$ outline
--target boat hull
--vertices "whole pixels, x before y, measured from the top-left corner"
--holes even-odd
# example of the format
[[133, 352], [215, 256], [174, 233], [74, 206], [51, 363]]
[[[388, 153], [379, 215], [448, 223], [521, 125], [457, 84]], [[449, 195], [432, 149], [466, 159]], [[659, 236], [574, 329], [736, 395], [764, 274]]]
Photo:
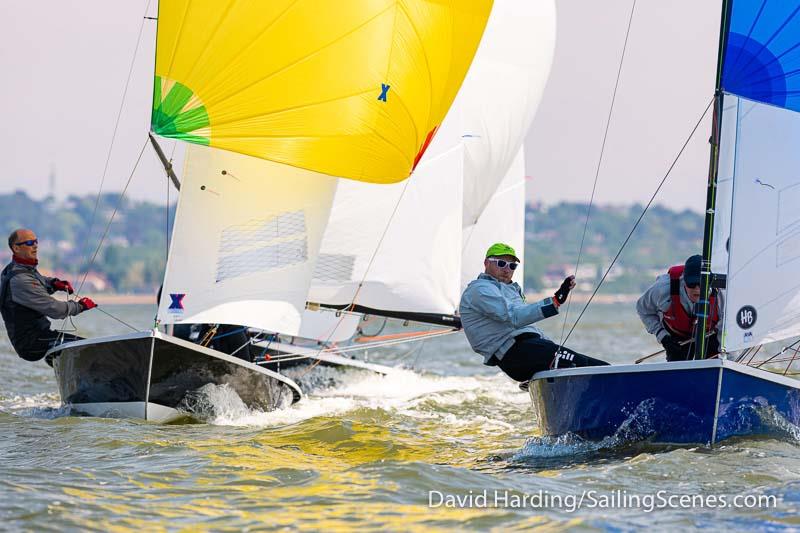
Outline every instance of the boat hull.
[[618, 365], [549, 371], [536, 374], [530, 385], [531, 398], [543, 433], [550, 436], [573, 434], [592, 441], [615, 439], [620, 441], [645, 440], [656, 443], [709, 445], [736, 435], [769, 434], [775, 430], [775, 418], [794, 424], [800, 423], [800, 385], [797, 381], [732, 362], [715, 359], [711, 360], [641, 365]]
[[162, 422], [201, 415], [199, 409], [207, 406], [208, 387], [222, 387], [234, 393], [247, 408], [268, 411], [289, 405], [302, 396], [295, 382], [278, 374], [230, 356], [154, 331], [122, 336], [78, 341], [61, 345], [53, 350], [53, 365], [63, 403], [78, 413], [94, 416], [129, 417]]

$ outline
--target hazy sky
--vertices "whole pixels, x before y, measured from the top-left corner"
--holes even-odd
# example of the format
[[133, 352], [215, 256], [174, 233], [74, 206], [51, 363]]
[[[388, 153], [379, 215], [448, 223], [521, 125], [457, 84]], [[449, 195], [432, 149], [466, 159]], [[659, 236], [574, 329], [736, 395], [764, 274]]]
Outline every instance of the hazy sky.
[[[125, 84], [148, 0], [0, 0], [0, 67], [4, 77], [0, 90], [0, 193], [22, 188], [37, 198], [48, 194], [51, 171], [56, 177], [55, 195], [95, 193], [99, 186]], [[598, 204], [646, 202], [713, 94], [721, 0], [638, 0], [596, 195]], [[558, 23], [555, 59], [545, 95], [526, 142], [529, 198], [551, 203], [565, 199], [585, 202], [589, 199], [632, 0], [557, 0]], [[149, 121], [156, 22], [146, 19], [104, 187], [110, 190], [121, 190], [146, 139]], [[660, 203], [700, 210], [704, 205], [710, 119], [705, 120], [658, 199]], [[149, 146], [131, 185], [130, 196], [163, 202], [166, 195], [165, 177]], [[169, 139], [162, 144], [169, 154], [175, 144]], [[151, 0], [148, 15], [155, 15], [156, 0]]]

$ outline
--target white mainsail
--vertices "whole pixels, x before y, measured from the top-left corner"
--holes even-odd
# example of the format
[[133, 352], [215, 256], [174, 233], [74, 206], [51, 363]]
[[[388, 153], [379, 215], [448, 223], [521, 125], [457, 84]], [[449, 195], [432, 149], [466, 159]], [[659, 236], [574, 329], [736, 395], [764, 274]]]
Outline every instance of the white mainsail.
[[[525, 167], [524, 148], [520, 150], [497, 190], [492, 196], [477, 223], [465, 227], [463, 231], [461, 290], [481, 272], [483, 271], [483, 263], [488, 246], [496, 242], [503, 242], [512, 246], [520, 259], [524, 260], [525, 222]], [[518, 276], [516, 282], [523, 286], [523, 276]]]
[[183, 180], [158, 314], [161, 323], [219, 323], [241, 325], [295, 335], [299, 332], [301, 317], [337, 180], [320, 174], [213, 148], [189, 145], [186, 152]]
[[465, 153], [465, 168], [463, 224], [465, 228], [472, 225], [478, 220], [517, 156], [540, 102], [550, 70], [555, 47], [556, 27], [556, 9], [554, 0], [521, 1], [517, 0], [495, 0], [483, 38], [463, 85], [450, 114], [458, 111], [461, 115]]
[[461, 192], [463, 148], [458, 144], [448, 150], [425, 159], [406, 182], [390, 185], [375, 185], [342, 180], [338, 185], [334, 204], [321, 248], [320, 255], [308, 299], [312, 302], [333, 305], [353, 304], [375, 309], [411, 312], [452, 314], [458, 306], [461, 247]]
[[800, 158], [800, 122], [795, 111], [725, 94], [725, 109], [734, 104], [735, 127], [723, 133], [723, 143], [734, 143], [734, 172], [731, 214], [729, 225], [730, 243], [723, 345], [728, 352], [800, 335], [800, 232]]
[[728, 266], [728, 256], [731, 221], [731, 204], [733, 197], [736, 146], [735, 142], [737, 126], [737, 102], [735, 97], [729, 97], [724, 100], [721, 129], [721, 139], [719, 153], [715, 207], [713, 246], [711, 257], [712, 271], [719, 274], [726, 274]]

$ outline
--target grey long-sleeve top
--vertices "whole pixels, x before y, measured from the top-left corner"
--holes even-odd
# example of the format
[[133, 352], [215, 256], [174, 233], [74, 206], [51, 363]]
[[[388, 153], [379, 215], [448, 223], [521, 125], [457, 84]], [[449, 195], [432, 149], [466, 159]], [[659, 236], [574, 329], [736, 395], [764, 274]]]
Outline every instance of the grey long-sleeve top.
[[79, 314], [83, 309], [77, 301], [60, 301], [51, 296], [54, 291], [53, 282], [57, 279], [44, 276], [34, 267], [14, 262], [14, 270], [18, 272], [9, 282], [12, 300], [18, 304], [41, 313], [50, 318], [59, 319]]
[[[663, 315], [671, 306], [670, 279], [669, 274], [663, 274], [657, 277], [656, 282], [637, 300], [636, 309], [638, 314], [648, 333], [655, 335], [659, 343], [669, 333], [663, 325]], [[689, 299], [681, 276], [679, 296], [681, 304], [691, 319], [694, 315], [694, 305]], [[716, 299], [720, 320], [717, 325], [718, 333], [722, 331], [722, 311], [724, 307], [724, 292], [717, 290]]]
[[526, 304], [521, 288], [517, 283], [502, 283], [484, 272], [469, 284], [462, 295], [459, 310], [463, 329], [473, 350], [484, 357], [484, 364], [488, 364], [492, 356], [501, 359], [514, 343], [514, 337], [525, 332], [530, 332], [546, 338], [541, 331], [532, 324], [545, 318], [556, 315], [558, 311], [551, 297], [538, 302]]

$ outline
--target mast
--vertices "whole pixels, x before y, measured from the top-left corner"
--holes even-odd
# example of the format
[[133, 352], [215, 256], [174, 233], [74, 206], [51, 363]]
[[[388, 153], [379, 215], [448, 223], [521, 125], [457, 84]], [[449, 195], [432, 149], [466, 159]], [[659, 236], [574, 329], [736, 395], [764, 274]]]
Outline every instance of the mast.
[[702, 253], [701, 280], [701, 297], [695, 305], [695, 314], [698, 319], [694, 342], [695, 347], [694, 354], [694, 359], [706, 359], [706, 334], [708, 327], [709, 305], [709, 297], [712, 286], [712, 278], [711, 261], [717, 182], [719, 162], [723, 104], [723, 92], [721, 84], [725, 50], [730, 19], [732, 0], [722, 0], [722, 8], [716, 79], [710, 145], [710, 155]]

